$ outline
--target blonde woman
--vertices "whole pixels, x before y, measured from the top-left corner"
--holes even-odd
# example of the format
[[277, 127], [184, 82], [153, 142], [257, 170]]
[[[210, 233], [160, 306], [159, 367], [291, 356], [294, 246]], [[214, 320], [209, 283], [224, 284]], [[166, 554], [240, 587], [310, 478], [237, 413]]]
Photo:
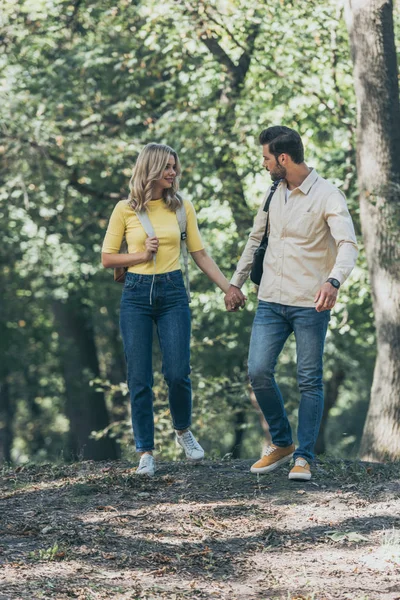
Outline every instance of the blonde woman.
[[[153, 327], [155, 323], [162, 355], [162, 371], [169, 390], [169, 405], [177, 441], [183, 449], [188, 460], [197, 461], [204, 459], [204, 451], [191, 432], [192, 391], [190, 377], [190, 310], [179, 259], [180, 253], [181, 234], [176, 213], [182, 202], [178, 193], [181, 168], [177, 153], [169, 146], [151, 143], [141, 151], [134, 167], [130, 185], [130, 195], [128, 200], [119, 202], [112, 213], [102, 249], [102, 262], [104, 267], [128, 267], [121, 301], [120, 324], [127, 364], [127, 374], [131, 403], [132, 422], [136, 449], [141, 455], [137, 474], [155, 475], [155, 464], [153, 456], [154, 440], [152, 351]], [[187, 200], [183, 200], [187, 222], [187, 247], [198, 267], [226, 294], [230, 284], [204, 249], [198, 228], [194, 206]], [[149, 218], [156, 236], [148, 237], [136, 213], [145, 213]], [[118, 254], [124, 235], [128, 245], [128, 254]]]

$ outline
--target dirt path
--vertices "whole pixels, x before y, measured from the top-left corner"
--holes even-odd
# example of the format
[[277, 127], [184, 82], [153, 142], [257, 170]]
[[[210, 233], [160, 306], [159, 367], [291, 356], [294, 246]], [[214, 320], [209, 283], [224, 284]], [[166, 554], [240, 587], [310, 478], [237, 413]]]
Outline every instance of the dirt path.
[[332, 600], [400, 600], [400, 465], [374, 465], [327, 461], [317, 465], [312, 482], [301, 484], [287, 481], [288, 468], [258, 478], [248, 473], [250, 461], [206, 462], [195, 467], [182, 463], [161, 463], [155, 479], [139, 478], [128, 464], [85, 462], [67, 466], [29, 467], [5, 471], [0, 479], [0, 600], [23, 599], [161, 599]]

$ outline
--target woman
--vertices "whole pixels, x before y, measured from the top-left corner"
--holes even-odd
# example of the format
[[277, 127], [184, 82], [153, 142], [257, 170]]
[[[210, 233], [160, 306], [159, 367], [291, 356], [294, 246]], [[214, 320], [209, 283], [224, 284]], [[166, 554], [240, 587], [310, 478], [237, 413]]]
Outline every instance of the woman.
[[[190, 377], [190, 314], [187, 294], [179, 264], [181, 235], [176, 214], [183, 201], [177, 194], [181, 170], [179, 159], [176, 152], [168, 146], [152, 143], [144, 147], [138, 158], [131, 178], [129, 199], [118, 203], [112, 213], [102, 249], [102, 262], [104, 267], [128, 267], [121, 302], [120, 323], [127, 365], [127, 375], [131, 401], [133, 431], [137, 450], [141, 455], [137, 474], [155, 475], [155, 464], [153, 456], [154, 440], [152, 350], [153, 322], [156, 326], [163, 360], [162, 371], [168, 386], [170, 410], [178, 444], [182, 447], [188, 460], [198, 461], [204, 458], [204, 451], [189, 429], [191, 424], [192, 394]], [[198, 267], [219, 287], [226, 293], [230, 284], [204, 249], [197, 225], [196, 215], [192, 204], [187, 200], [183, 200], [187, 220], [187, 247]], [[147, 213], [156, 236], [148, 237], [135, 211], [141, 214]], [[128, 246], [128, 254], [118, 254], [124, 235]]]

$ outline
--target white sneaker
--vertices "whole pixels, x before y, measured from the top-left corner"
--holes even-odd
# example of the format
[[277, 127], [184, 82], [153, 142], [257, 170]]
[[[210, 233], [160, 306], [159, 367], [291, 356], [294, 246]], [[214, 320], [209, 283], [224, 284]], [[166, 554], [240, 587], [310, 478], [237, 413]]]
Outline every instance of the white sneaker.
[[176, 440], [179, 445], [184, 449], [187, 459], [194, 462], [201, 461], [204, 457], [204, 451], [193, 435], [190, 430], [189, 430], [182, 434], [183, 435], [176, 434]]
[[154, 476], [155, 472], [155, 463], [153, 455], [146, 453], [141, 456], [139, 464], [135, 474], [142, 475]]

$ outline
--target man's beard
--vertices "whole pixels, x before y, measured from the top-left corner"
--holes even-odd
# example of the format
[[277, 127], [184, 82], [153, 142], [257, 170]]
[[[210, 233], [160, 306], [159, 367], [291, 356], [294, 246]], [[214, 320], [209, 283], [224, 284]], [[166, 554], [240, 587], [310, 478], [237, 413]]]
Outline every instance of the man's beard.
[[286, 168], [281, 165], [277, 164], [277, 168], [272, 171], [270, 171], [270, 176], [272, 180], [274, 182], [280, 179], [284, 179], [286, 176], [286, 172], [287, 174]]

